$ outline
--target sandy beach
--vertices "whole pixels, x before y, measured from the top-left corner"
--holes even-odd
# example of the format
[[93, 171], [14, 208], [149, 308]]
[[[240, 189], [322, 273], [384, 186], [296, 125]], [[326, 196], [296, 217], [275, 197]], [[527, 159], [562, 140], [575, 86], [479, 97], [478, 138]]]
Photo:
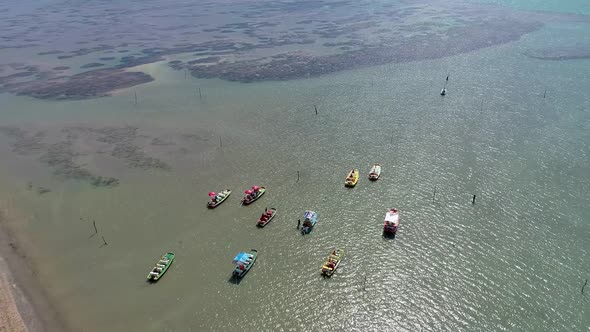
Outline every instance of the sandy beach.
[[28, 331], [17, 308], [16, 302], [12, 293], [12, 287], [8, 277], [5, 264], [3, 262], [3, 271], [0, 275], [0, 307], [3, 308], [0, 312], [0, 331]]
[[0, 209], [0, 309], [0, 332], [29, 331], [27, 332], [65, 331], [56, 313], [47, 298], [37, 280], [25, 253], [18, 243], [9, 228], [8, 221], [14, 221], [10, 212], [1, 204]]

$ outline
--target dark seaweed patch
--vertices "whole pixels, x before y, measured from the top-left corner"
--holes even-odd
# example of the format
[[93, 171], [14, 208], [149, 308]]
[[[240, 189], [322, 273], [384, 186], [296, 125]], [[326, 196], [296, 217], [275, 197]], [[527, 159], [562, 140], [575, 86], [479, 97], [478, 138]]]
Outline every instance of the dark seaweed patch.
[[89, 64], [85, 64], [81, 66], [79, 67], [83, 69], [90, 68], [104, 66], [104, 64], [100, 63], [87, 63]]

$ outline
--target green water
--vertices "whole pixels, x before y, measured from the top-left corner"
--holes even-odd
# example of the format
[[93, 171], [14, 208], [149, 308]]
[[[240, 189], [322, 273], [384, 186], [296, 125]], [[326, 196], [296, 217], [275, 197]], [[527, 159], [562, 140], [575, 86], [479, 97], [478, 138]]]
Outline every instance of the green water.
[[[170, 171], [132, 169], [82, 139], [80, 149], [94, 152], [79, 157], [94, 172], [119, 178], [122, 184], [113, 188], [95, 188], [82, 181], [64, 181], [34, 155], [15, 154], [10, 137], [0, 139], [0, 200], [25, 217], [13, 227], [20, 231], [24, 247], [57, 311], [73, 331], [327, 331], [497, 331], [582, 331], [590, 326], [590, 310], [580, 289], [590, 270], [590, 197], [590, 113], [586, 87], [590, 85], [590, 60], [540, 61], [522, 55], [528, 49], [545, 46], [571, 28], [581, 35], [588, 26], [555, 24], [526, 36], [519, 41], [448, 58], [347, 71], [312, 79], [247, 84], [191, 79], [159, 62], [142, 68], [156, 77], [154, 82], [118, 92], [114, 97], [80, 101], [46, 101], [0, 94], [0, 124], [46, 133], [49, 140], [68, 127], [138, 127], [137, 143], [149, 154], [170, 163]], [[258, 262], [238, 285], [231, 281], [232, 259], [237, 251], [259, 249]], [[176, 253], [175, 262], [159, 283], [148, 285], [144, 278], [157, 258], [169, 249]], [[329, 280], [320, 277], [321, 263], [334, 247], [344, 248], [347, 254], [339, 271]], [[401, 210], [401, 229], [394, 240], [381, 237], [383, 217], [391, 206]], [[320, 220], [311, 234], [303, 237], [294, 227], [306, 209], [318, 211]], [[254, 185], [265, 185], [269, 192], [250, 207], [238, 206], [243, 191]], [[233, 195], [215, 210], [206, 210], [207, 192], [233, 188]], [[263, 230], [254, 226], [265, 206], [278, 208], [278, 216]], [[355, 189], [343, 188], [344, 178], [350, 168], [359, 168], [363, 175]], [[383, 166], [382, 179], [372, 184], [365, 178], [374, 162]], [[43, 196], [27, 188], [27, 182], [53, 190]], [[440, 97], [441, 82], [451, 72], [447, 97]], [[175, 143], [161, 147], [148, 144], [155, 137]], [[197, 134], [201, 139], [187, 142], [182, 134]], [[96, 221], [99, 234], [93, 237], [92, 219]]]

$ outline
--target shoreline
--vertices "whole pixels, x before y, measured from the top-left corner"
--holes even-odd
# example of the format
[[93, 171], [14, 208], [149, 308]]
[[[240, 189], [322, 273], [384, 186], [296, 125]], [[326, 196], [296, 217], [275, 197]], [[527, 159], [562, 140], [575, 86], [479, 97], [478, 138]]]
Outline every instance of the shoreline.
[[40, 284], [30, 262], [19, 245], [18, 240], [7, 224], [9, 217], [6, 213], [6, 209], [0, 206], [0, 301], [4, 300], [8, 302], [8, 309], [5, 316], [0, 315], [0, 322], [5, 323], [1, 320], [6, 318], [10, 331], [45, 332], [54, 331], [67, 331], [65, 327]]

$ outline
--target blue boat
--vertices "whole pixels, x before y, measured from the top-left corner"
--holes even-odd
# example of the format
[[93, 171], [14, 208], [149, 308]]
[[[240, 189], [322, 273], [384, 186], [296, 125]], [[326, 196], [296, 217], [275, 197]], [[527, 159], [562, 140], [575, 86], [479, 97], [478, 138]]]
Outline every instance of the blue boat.
[[305, 212], [303, 217], [304, 219], [302, 224], [301, 233], [304, 235], [310, 233], [313, 228], [316, 224], [317, 223], [318, 215], [316, 212], [309, 210]]
[[257, 250], [251, 249], [251, 253], [240, 252], [234, 257], [233, 262], [236, 265], [233, 274], [236, 278], [240, 278], [244, 276], [251, 268], [254, 264], [256, 260], [257, 256]]

